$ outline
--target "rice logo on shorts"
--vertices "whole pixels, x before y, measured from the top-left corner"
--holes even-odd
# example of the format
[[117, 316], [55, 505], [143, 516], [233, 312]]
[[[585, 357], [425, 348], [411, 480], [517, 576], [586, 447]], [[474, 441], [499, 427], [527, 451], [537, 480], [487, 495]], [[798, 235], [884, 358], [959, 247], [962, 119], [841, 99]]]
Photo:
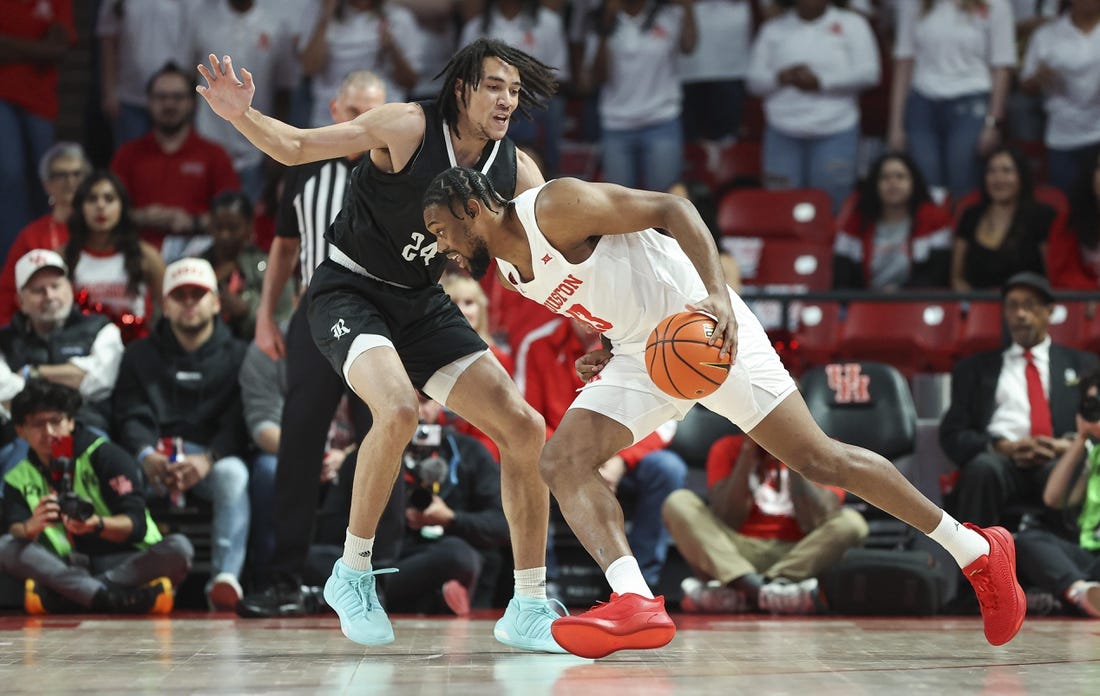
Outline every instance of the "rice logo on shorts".
[[341, 318], [329, 329], [333, 334], [335, 339], [339, 339], [351, 331], [345, 326], [345, 320]]
[[861, 365], [857, 363], [849, 363], [845, 364], [830, 364], [825, 367], [828, 386], [834, 393], [836, 403], [840, 404], [859, 403], [869, 403], [871, 399], [869, 393], [870, 376], [861, 374]]

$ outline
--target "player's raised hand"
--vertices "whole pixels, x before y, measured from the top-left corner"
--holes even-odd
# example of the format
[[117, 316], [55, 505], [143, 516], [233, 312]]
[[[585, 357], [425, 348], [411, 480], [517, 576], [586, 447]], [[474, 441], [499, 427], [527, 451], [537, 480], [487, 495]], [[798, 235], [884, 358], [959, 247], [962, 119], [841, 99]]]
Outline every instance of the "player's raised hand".
[[710, 295], [698, 303], [685, 305], [687, 310], [702, 312], [711, 316], [715, 319], [715, 330], [709, 342], [713, 346], [719, 339], [723, 342], [719, 358], [728, 358], [731, 363], [735, 361], [736, 355], [738, 325], [731, 306], [728, 291], [725, 291]]
[[201, 64], [197, 66], [199, 73], [206, 81], [207, 85], [198, 85], [195, 90], [203, 96], [214, 112], [226, 120], [232, 120], [245, 114], [250, 107], [255, 90], [252, 75], [242, 67], [241, 74], [243, 80], [238, 78], [232, 64], [232, 59], [227, 54], [220, 60], [213, 54], [209, 55], [210, 69]]

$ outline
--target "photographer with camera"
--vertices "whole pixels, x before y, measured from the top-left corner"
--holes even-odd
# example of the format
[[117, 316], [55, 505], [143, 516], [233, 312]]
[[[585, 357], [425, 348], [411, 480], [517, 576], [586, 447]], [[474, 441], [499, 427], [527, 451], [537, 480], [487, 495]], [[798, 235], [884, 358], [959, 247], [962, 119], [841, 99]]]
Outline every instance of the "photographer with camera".
[[1077, 432], [1071, 444], [1055, 465], [1043, 491], [1043, 502], [1053, 509], [1081, 508], [1077, 518], [1078, 539], [1076, 543], [1042, 529], [1031, 528], [1021, 531], [1017, 537], [1018, 573], [1025, 586], [1033, 586], [1064, 600], [1090, 618], [1100, 618], [1100, 447], [1096, 446], [1100, 439], [1100, 371], [1089, 373], [1080, 383], [1081, 400], [1076, 418]]
[[[386, 578], [384, 603], [388, 612], [454, 613], [463, 616], [472, 608], [493, 607], [493, 597], [504, 561], [501, 549], [509, 544], [509, 533], [501, 498], [499, 466], [485, 447], [475, 438], [457, 433], [449, 426], [440, 425], [444, 407], [420, 394], [420, 423], [404, 452], [402, 471], [404, 486], [398, 485], [394, 494], [406, 490], [405, 534], [395, 567], [400, 573]], [[343, 553], [338, 545], [311, 549], [311, 566], [330, 564]], [[341, 471], [340, 482], [345, 500], [350, 504], [352, 473]], [[350, 457], [343, 468], [355, 466]]]
[[12, 413], [17, 433], [29, 443], [29, 455], [5, 475], [2, 510], [5, 533], [0, 539], [0, 572], [26, 580], [25, 607], [30, 614], [59, 613], [87, 610], [105, 613], [169, 613], [173, 604], [173, 587], [185, 579], [194, 552], [187, 538], [177, 534], [163, 538], [146, 509], [141, 492], [141, 476], [137, 464], [125, 451], [74, 421], [82, 400], [77, 390], [42, 379], [32, 379], [12, 401]]

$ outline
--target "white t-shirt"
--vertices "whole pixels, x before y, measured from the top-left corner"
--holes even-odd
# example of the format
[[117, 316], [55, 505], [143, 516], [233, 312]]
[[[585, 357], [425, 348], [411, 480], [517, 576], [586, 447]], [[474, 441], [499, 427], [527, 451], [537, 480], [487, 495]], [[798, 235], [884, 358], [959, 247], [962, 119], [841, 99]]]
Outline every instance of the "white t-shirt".
[[[274, 10], [269, 4], [259, 3], [243, 14], [233, 11], [225, 0], [201, 0], [202, 24], [192, 27], [189, 43], [192, 64], [199, 62], [208, 64], [207, 54], [232, 57], [235, 70], [246, 69], [252, 74], [256, 88], [252, 106], [263, 113], [272, 114], [277, 90], [281, 88], [291, 89], [295, 86], [297, 72], [294, 67], [293, 38], [300, 32], [290, 30], [284, 19], [285, 13]], [[196, 117], [196, 128], [199, 133], [223, 146], [229, 154], [237, 171], [260, 164], [264, 155], [228, 122], [218, 116], [204, 103], [200, 103]]]
[[[602, 127], [612, 130], [628, 130], [662, 123], [678, 118], [681, 112], [681, 93], [678, 68], [680, 37], [684, 10], [679, 6], [663, 6], [656, 14], [648, 30], [642, 29], [649, 10], [644, 10], [635, 16], [619, 11], [616, 30], [608, 38], [608, 80], [601, 86], [598, 106]], [[600, 39], [593, 33], [588, 38], [585, 63], [590, 67]]]
[[[792, 10], [765, 23], [753, 45], [748, 81], [750, 91], [763, 97], [765, 117], [768, 124], [780, 132], [797, 137], [829, 135], [851, 129], [859, 123], [859, 92], [879, 82], [881, 68], [878, 50], [872, 30], [864, 17], [854, 12], [831, 7], [814, 21], [804, 21]], [[807, 92], [791, 86], [778, 86], [777, 73], [799, 64], [806, 64], [818, 78], [821, 88], [818, 92]]]
[[732, 80], [744, 78], [748, 72], [752, 33], [752, 23], [751, 8], [747, 0], [699, 0], [693, 5], [697, 28], [697, 42], [694, 52], [680, 56], [680, 73], [682, 83]]
[[973, 13], [962, 10], [955, 0], [938, 0], [926, 15], [920, 15], [921, 1], [912, 0], [898, 4], [898, 22], [894, 58], [914, 60], [912, 88], [923, 96], [932, 99], [948, 99], [964, 95], [991, 91], [992, 83], [990, 67], [1012, 67], [1016, 65], [1015, 31], [1012, 9], [1007, 0], [988, 0], [985, 8]]
[[1026, 79], [1034, 75], [1040, 64], [1044, 63], [1056, 72], [1061, 78], [1053, 90], [1044, 92], [1044, 104], [1047, 115], [1045, 142], [1049, 147], [1069, 149], [1100, 142], [1100, 28], [1094, 28], [1090, 34], [1082, 33], [1066, 15], [1041, 27], [1032, 35], [1020, 78]]
[[489, 32], [482, 34], [483, 18], [479, 15], [466, 22], [461, 34], [460, 46], [464, 46], [479, 38], [497, 39], [509, 45], [520, 49], [556, 70], [555, 77], [561, 82], [568, 81], [570, 74], [568, 55], [562, 19], [557, 13], [545, 7], [539, 6], [533, 22], [526, 12], [521, 12], [513, 19], [504, 18], [497, 9], [492, 10]]
[[125, 313], [131, 313], [140, 318], [147, 317], [150, 300], [147, 286], [143, 284], [139, 285], [137, 294], [128, 290], [128, 278], [125, 268], [125, 258], [123, 252], [91, 252], [87, 250], [81, 250], [78, 260], [72, 272], [72, 280], [75, 293], [87, 289], [89, 302], [102, 304], [105, 310], [110, 316], [117, 317]]
[[[356, 11], [349, 7], [342, 22], [330, 18], [324, 34], [328, 46], [328, 60], [320, 72], [311, 76], [313, 103], [309, 125], [316, 127], [328, 125], [332, 122], [329, 106], [330, 100], [335, 97], [341, 82], [351, 72], [358, 70], [371, 70], [385, 83], [387, 102], [406, 101], [406, 90], [397, 83], [394, 62], [383, 53], [379, 36], [382, 22], [387, 22], [391, 33], [412, 69], [419, 74], [422, 68], [422, 36], [414, 15], [407, 8], [396, 5], [386, 5], [381, 18], [377, 13]], [[299, 45], [304, 47], [308, 33]], [[322, 11], [322, 3], [317, 3], [318, 12]], [[317, 21], [315, 15], [310, 31]]]
[[100, 4], [95, 35], [100, 38], [114, 37], [117, 41], [117, 87], [119, 102], [134, 106], [145, 106], [147, 81], [168, 62], [173, 62], [189, 74], [194, 68], [186, 42], [188, 33], [185, 28], [189, 19], [193, 16], [194, 0], [145, 0], [127, 2], [122, 5], [122, 16], [118, 17], [115, 12], [116, 2], [109, 0]]

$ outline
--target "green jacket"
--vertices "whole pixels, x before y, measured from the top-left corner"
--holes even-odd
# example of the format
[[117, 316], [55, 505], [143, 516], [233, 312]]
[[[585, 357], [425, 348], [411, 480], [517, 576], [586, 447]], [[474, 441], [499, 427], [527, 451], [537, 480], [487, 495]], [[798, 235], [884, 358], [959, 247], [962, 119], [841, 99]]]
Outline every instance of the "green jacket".
[[[104, 500], [98, 476], [91, 463], [92, 455], [107, 441], [103, 438], [97, 438], [74, 459], [73, 492], [91, 501], [97, 514], [102, 518], [114, 514]], [[4, 480], [9, 487], [21, 493], [28, 507], [33, 511], [43, 497], [50, 494], [53, 489], [40, 469], [27, 458], [20, 462], [8, 472]], [[67, 557], [73, 551], [72, 544], [64, 527], [60, 522], [46, 528], [38, 538], [39, 542], [61, 557]], [[163, 539], [147, 509], [145, 515], [146, 527], [144, 537], [132, 545], [143, 550]]]

